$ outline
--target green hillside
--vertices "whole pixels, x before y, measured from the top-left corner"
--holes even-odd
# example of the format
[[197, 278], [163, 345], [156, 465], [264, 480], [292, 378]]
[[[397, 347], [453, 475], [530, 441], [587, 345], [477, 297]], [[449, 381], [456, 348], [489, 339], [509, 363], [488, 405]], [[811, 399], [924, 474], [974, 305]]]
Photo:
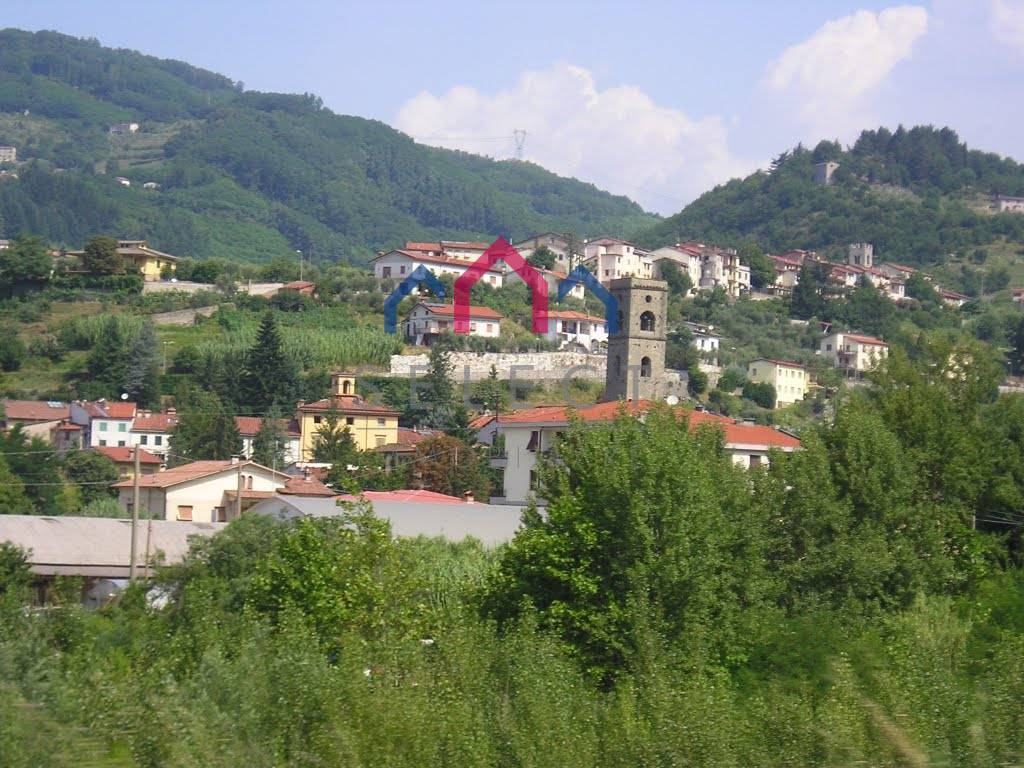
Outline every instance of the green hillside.
[[[407, 239], [479, 238], [501, 234], [515, 238], [542, 231], [572, 231], [580, 235], [635, 231], [657, 220], [631, 201], [576, 180], [561, 178], [531, 163], [491, 160], [470, 154], [427, 147], [377, 121], [334, 114], [316, 96], [251, 92], [226, 77], [175, 61], [163, 60], [51, 32], [31, 33], [11, 29], [0, 31], [0, 144], [15, 144], [19, 153], [18, 178], [0, 178], [0, 233], [7, 237], [28, 231], [73, 246], [96, 232], [148, 238], [154, 246], [177, 254], [261, 261], [301, 248], [317, 261], [338, 260], [361, 263], [376, 249], [391, 247]], [[141, 131], [131, 136], [110, 136], [110, 123], [139, 122]], [[118, 184], [116, 174], [131, 179], [131, 188]], [[160, 185], [158, 190], [141, 189], [149, 180]]]
[[[979, 248], [1012, 258], [1024, 240], [1024, 215], [996, 214], [989, 203], [995, 194], [1024, 194], [1024, 165], [997, 155], [969, 149], [952, 129], [924, 127], [864, 131], [854, 145], [845, 150], [836, 142], [822, 142], [812, 150], [800, 146], [777, 157], [770, 168], [712, 189], [677, 214], [644, 231], [637, 240], [650, 247], [679, 239], [702, 239], [730, 244], [752, 237], [766, 249], [777, 251], [793, 248], [824, 250], [843, 248], [850, 242], [871, 242], [883, 257], [920, 265], [943, 265], [965, 260]], [[816, 185], [811, 178], [814, 163], [829, 160], [840, 163], [830, 186]]]

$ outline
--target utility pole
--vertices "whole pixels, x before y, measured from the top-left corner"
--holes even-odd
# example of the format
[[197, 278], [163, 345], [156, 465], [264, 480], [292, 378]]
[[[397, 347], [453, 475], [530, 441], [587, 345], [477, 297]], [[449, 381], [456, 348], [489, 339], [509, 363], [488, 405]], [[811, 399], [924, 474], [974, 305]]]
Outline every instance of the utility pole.
[[296, 252], [299, 256], [299, 267], [300, 269], [299, 278], [300, 282], [303, 278], [303, 253], [301, 249], [297, 249]]
[[140, 502], [140, 451], [138, 445], [132, 449], [133, 453], [134, 474], [133, 472], [133, 496], [130, 550], [129, 581], [133, 582], [136, 577], [137, 529], [138, 521], [138, 513]]

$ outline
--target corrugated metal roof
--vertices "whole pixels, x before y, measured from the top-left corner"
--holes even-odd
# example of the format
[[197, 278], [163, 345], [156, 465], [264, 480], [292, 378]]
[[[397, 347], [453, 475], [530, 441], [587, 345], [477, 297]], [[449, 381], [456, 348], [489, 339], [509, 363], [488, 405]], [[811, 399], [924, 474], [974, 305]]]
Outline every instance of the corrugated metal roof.
[[[8, 541], [30, 552], [28, 559], [33, 572], [40, 575], [76, 575], [120, 578], [128, 575], [130, 558], [131, 521], [124, 519], [64, 516], [60, 517], [24, 515], [0, 515], [0, 541]], [[209, 536], [226, 527], [226, 523], [208, 523], [153, 520], [150, 547], [151, 554], [162, 553], [162, 563], [179, 563], [189, 549], [188, 538], [194, 535]], [[144, 565], [148, 521], [140, 521], [137, 533], [137, 565]]]

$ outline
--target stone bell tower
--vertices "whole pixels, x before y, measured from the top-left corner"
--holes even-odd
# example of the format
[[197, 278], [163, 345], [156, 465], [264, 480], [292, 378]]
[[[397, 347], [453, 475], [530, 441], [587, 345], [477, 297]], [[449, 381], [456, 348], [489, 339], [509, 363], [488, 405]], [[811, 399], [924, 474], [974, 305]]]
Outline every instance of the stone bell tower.
[[609, 335], [604, 401], [613, 401], [622, 398], [633, 400], [656, 399], [663, 393], [665, 374], [666, 321], [668, 295], [666, 281], [636, 278], [624, 278], [611, 281], [607, 287], [618, 302], [618, 331]]

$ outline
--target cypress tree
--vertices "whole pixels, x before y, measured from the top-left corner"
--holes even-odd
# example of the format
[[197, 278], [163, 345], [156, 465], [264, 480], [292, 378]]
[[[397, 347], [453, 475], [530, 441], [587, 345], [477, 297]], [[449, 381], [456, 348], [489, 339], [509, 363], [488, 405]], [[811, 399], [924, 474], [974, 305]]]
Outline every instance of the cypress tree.
[[279, 329], [273, 314], [268, 311], [261, 322], [256, 342], [246, 356], [241, 386], [245, 396], [244, 405], [257, 412], [264, 412], [275, 405], [290, 409], [295, 403], [298, 383], [295, 366], [285, 353]]

